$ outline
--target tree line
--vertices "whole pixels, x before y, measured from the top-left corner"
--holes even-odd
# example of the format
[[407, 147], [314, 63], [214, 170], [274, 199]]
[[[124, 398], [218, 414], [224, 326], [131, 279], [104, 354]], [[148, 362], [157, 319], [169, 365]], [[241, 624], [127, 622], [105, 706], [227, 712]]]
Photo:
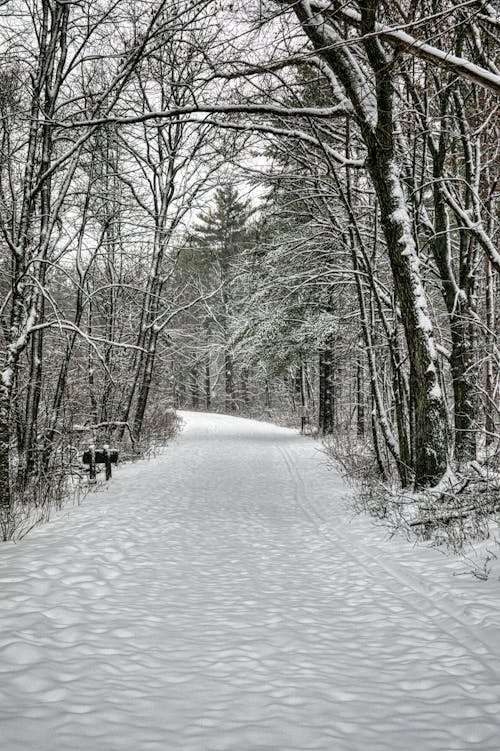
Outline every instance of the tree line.
[[383, 477], [395, 475], [403, 487], [435, 486], [451, 468], [491, 466], [498, 448], [498, 199], [498, 16], [487, 2], [402, 2], [268, 1], [256, 2], [60, 2], [56, 0], [12, 0], [0, 6], [0, 246], [1, 278], [0, 497], [5, 530], [17, 512], [65, 492], [82, 441], [121, 443], [134, 453], [143, 450], [152, 431], [168, 426], [168, 407], [175, 404], [256, 414], [307, 408], [321, 434], [350, 431], [369, 443], [377, 470]]

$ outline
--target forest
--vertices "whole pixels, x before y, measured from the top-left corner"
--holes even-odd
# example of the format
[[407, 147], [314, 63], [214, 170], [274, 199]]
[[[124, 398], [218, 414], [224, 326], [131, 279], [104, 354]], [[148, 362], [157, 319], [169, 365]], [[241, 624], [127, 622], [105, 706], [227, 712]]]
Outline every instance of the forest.
[[87, 484], [80, 457], [87, 446], [113, 445], [124, 459], [141, 456], [166, 440], [176, 429], [175, 409], [215, 411], [281, 422], [321, 437], [331, 455], [361, 487], [364, 507], [398, 525], [411, 505], [404, 523], [421, 532], [460, 521], [462, 534], [477, 534], [499, 511], [500, 398], [498, 201], [499, 197], [499, 16], [492, 4], [478, 0], [249, 0], [2, 0], [0, 8], [0, 534], [5, 539]]

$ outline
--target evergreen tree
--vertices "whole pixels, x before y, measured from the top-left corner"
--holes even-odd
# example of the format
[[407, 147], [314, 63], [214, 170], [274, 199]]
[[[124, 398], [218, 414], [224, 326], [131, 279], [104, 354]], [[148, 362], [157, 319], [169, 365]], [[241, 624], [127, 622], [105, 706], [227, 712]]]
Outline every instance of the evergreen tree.
[[[209, 311], [204, 324], [205, 330], [213, 327], [221, 352], [224, 388], [224, 406], [227, 411], [238, 409], [238, 397], [236, 385], [236, 367], [232, 341], [232, 323], [238, 304], [236, 300], [235, 288], [250, 238], [249, 218], [252, 212], [248, 201], [242, 199], [232, 183], [216, 190], [214, 205], [207, 213], [200, 215], [191, 240], [191, 246], [196, 253], [196, 264], [204, 267], [204, 278], [212, 285], [216, 285], [219, 289], [218, 297], [211, 301]], [[206, 366], [205, 377], [209, 371]]]

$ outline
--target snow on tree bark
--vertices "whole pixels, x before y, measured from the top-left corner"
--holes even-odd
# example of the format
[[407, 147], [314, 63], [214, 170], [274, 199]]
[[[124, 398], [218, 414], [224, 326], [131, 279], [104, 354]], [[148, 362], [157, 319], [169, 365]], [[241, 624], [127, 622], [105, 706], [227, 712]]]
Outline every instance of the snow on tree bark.
[[419, 267], [419, 262], [412, 234], [411, 222], [396, 164], [390, 160], [384, 167], [379, 160], [369, 163], [369, 170], [375, 185], [380, 203], [381, 218], [397, 294], [400, 303], [410, 361], [410, 385], [415, 411], [415, 477], [416, 485], [432, 484], [438, 481], [447, 468], [447, 455], [446, 413], [438, 376], [438, 357], [435, 345], [433, 329]]
[[303, 1], [293, 4], [293, 9], [307, 35], [317, 51], [326, 61], [342, 85], [353, 106], [357, 123], [367, 150], [366, 165], [379, 202], [380, 215], [394, 282], [395, 292], [400, 305], [410, 362], [410, 384], [415, 416], [415, 485], [422, 486], [437, 483], [446, 470], [448, 457], [446, 411], [439, 383], [437, 354], [433, 334], [433, 325], [428, 310], [412, 229], [411, 221], [395, 156], [393, 102], [393, 66], [374, 32], [378, 2], [368, 2], [360, 6], [365, 59], [362, 69], [350, 53], [340, 32], [321, 12], [313, 11], [309, 2]]

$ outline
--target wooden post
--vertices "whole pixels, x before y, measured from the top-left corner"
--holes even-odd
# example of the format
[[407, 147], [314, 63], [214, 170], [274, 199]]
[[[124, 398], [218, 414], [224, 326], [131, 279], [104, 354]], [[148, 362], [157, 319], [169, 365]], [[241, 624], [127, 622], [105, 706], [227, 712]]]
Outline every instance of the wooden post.
[[112, 474], [111, 465], [111, 459], [109, 449], [109, 445], [105, 444], [103, 447], [104, 456], [105, 472], [105, 480], [107, 481], [111, 478]]
[[95, 449], [95, 445], [91, 444], [89, 446], [90, 457], [89, 468], [89, 477], [92, 481], [96, 479], [96, 472]]

